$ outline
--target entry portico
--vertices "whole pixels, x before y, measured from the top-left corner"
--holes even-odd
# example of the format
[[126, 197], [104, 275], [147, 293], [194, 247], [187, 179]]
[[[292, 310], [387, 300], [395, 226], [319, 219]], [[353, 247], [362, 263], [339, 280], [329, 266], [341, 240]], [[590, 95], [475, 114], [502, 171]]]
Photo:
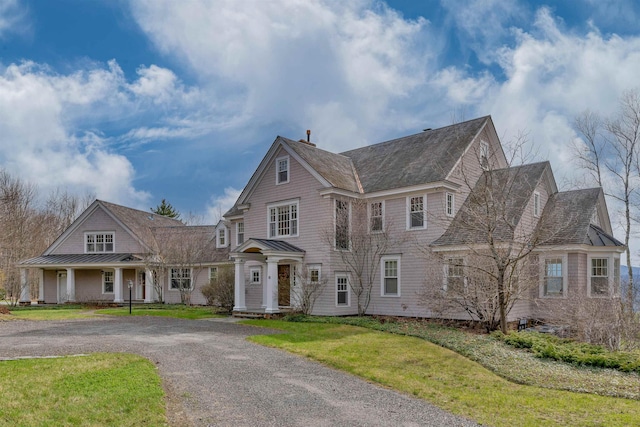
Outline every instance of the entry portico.
[[[282, 307], [291, 305], [291, 285], [295, 285], [295, 271], [304, 262], [305, 251], [289, 243], [279, 240], [251, 238], [238, 247], [230, 255], [235, 265], [234, 311], [259, 310], [268, 313], [278, 313]], [[248, 290], [245, 275], [248, 271], [250, 275], [250, 284], [258, 284], [262, 285], [261, 300], [261, 306], [257, 307], [256, 300], [252, 297], [248, 308], [246, 295]], [[266, 278], [262, 279], [262, 273], [266, 269]]]

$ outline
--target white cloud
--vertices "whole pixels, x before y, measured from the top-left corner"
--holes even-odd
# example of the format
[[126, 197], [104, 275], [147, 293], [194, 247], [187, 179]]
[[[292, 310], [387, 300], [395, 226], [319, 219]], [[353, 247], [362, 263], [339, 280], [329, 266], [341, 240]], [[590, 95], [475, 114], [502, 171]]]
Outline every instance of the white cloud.
[[18, 0], [0, 0], [0, 39], [4, 37], [7, 33], [14, 32], [24, 32], [28, 30], [29, 26], [27, 22], [27, 10], [19, 4]]
[[[0, 76], [0, 159], [3, 167], [30, 182], [37, 184], [44, 192], [57, 187], [66, 187], [79, 193], [91, 192], [100, 198], [136, 206], [146, 205], [150, 195], [135, 188], [134, 182], [136, 174], [131, 162], [124, 155], [113, 152], [109, 147], [117, 137], [105, 135], [92, 129], [106, 118], [115, 121], [156, 114], [155, 109], [160, 104], [171, 106], [189, 107], [198, 92], [184, 88], [171, 71], [154, 66], [139, 70], [139, 79], [128, 83], [116, 61], [110, 61], [106, 67], [80, 70], [68, 75], [55, 74], [45, 66], [30, 62], [9, 65]], [[181, 127], [165, 126], [161, 132], [129, 132], [128, 140], [185, 136], [193, 133], [185, 120], [178, 118], [176, 122], [182, 122]], [[161, 122], [170, 123], [172, 119], [159, 114]], [[189, 114], [187, 108], [180, 113]]]
[[240, 190], [230, 187], [224, 189], [224, 194], [215, 194], [211, 197], [206, 209], [205, 222], [212, 224], [216, 224], [229, 209], [234, 205], [242, 190]]
[[[319, 123], [331, 126], [313, 133], [323, 140], [323, 149], [344, 149], [355, 146], [355, 141], [374, 140], [389, 126], [380, 122], [380, 118], [401, 103], [419, 95], [440, 43], [426, 20], [407, 21], [380, 2], [363, 0], [346, 2], [298, 1], [262, 1], [240, 2], [227, 0], [213, 1], [198, 0], [187, 2], [131, 0], [132, 11], [140, 26], [163, 53], [182, 59], [204, 81], [208, 82], [212, 103], [227, 101], [228, 121], [235, 126], [256, 126], [282, 121], [303, 130]], [[340, 121], [336, 123], [336, 105], [340, 106]]]

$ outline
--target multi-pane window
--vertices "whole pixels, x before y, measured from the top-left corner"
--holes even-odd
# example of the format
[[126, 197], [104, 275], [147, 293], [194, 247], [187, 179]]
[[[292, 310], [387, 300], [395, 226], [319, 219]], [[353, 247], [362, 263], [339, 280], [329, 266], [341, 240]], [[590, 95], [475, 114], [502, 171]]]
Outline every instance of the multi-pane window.
[[244, 222], [238, 222], [236, 226], [237, 228], [237, 245], [242, 245], [240, 244], [244, 243]]
[[309, 279], [311, 283], [319, 283], [320, 279], [320, 269], [317, 267], [311, 267], [309, 270]]
[[209, 272], [209, 280], [212, 281], [216, 281], [218, 278], [218, 268], [216, 267], [210, 267]]
[[269, 207], [269, 237], [286, 237], [298, 235], [298, 204], [296, 201], [295, 203]]
[[454, 194], [446, 191], [445, 196], [445, 211], [446, 215], [452, 217], [454, 214], [455, 205], [455, 201]]
[[535, 217], [539, 217], [540, 216], [541, 208], [541, 204], [540, 193], [536, 192], [534, 192], [534, 215]]
[[481, 141], [480, 146], [480, 159], [479, 159], [481, 166], [483, 169], [487, 169], [489, 166], [488, 160], [489, 156], [489, 146], [487, 142], [485, 141]]
[[250, 283], [253, 284], [260, 284], [261, 282], [261, 268], [259, 267], [254, 267], [250, 268]]
[[113, 293], [114, 291], [114, 272], [112, 271], [104, 271], [103, 274], [103, 293], [107, 294], [109, 293]]
[[225, 247], [226, 245], [226, 229], [224, 228], [220, 228], [218, 231], [218, 247]]
[[289, 159], [290, 158], [286, 157], [276, 159], [277, 170], [276, 168], [277, 177], [276, 180], [277, 184], [285, 183], [289, 181]]
[[344, 275], [337, 275], [336, 278], [336, 304], [339, 306], [349, 306], [349, 293], [348, 276]]
[[425, 196], [416, 196], [414, 197], [410, 197], [408, 201], [409, 215], [409, 228], [424, 228], [425, 224]]
[[381, 265], [382, 269], [382, 296], [399, 296], [400, 294], [399, 258], [385, 258], [383, 257]]
[[370, 206], [370, 229], [372, 232], [379, 231], [383, 230], [383, 202], [373, 202]]
[[349, 214], [349, 205], [347, 201], [335, 200], [335, 245], [336, 249], [344, 250], [349, 249], [349, 225], [350, 221]]
[[606, 296], [609, 292], [609, 279], [608, 258], [593, 258], [591, 261], [591, 287], [590, 292], [591, 296]]
[[111, 233], [85, 233], [85, 253], [97, 253], [114, 252], [114, 233], [110, 232]]
[[563, 287], [564, 280], [563, 277], [563, 267], [562, 258], [554, 258], [550, 259], [546, 259], [545, 262], [544, 291], [544, 296], [562, 296], [564, 292]]
[[187, 289], [191, 289], [191, 268], [171, 268], [170, 275], [170, 288], [173, 290]]
[[453, 293], [458, 294], [464, 293], [465, 289], [464, 278], [464, 259], [460, 258], [452, 258], [447, 260], [446, 269], [446, 290]]

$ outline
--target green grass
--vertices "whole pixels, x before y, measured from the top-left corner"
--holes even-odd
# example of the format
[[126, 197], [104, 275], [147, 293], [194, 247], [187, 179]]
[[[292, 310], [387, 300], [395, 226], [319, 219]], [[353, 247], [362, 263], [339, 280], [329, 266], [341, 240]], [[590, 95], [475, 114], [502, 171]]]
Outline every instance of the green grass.
[[[157, 316], [196, 320], [201, 319], [219, 317], [227, 317], [227, 315], [216, 314], [212, 307], [174, 305], [155, 305], [133, 306], [131, 315], [136, 316]], [[119, 316], [130, 316], [129, 311], [129, 306], [125, 307], [99, 309], [96, 313]]]
[[[60, 305], [52, 306], [42, 306], [10, 307], [11, 314], [7, 315], [0, 315], [0, 320], [5, 319], [10, 320], [14, 319], [37, 320], [66, 320], [95, 317], [96, 314], [122, 316], [129, 316], [129, 306], [109, 308], [102, 308], [89, 305]], [[191, 306], [187, 306], [175, 304], [145, 304], [145, 305], [133, 305], [131, 315], [136, 316], [159, 316], [194, 320], [207, 318], [220, 317], [226, 317], [227, 315], [216, 314], [213, 307]]]
[[93, 354], [95, 355], [45, 359], [31, 359], [0, 361], [0, 426], [166, 426], [164, 395], [160, 379], [153, 364], [141, 357], [127, 354]]
[[[243, 323], [285, 330], [285, 334], [251, 337], [251, 341], [279, 348], [308, 357], [375, 382], [429, 401], [442, 408], [485, 424], [496, 426], [555, 426], [560, 425], [583, 426], [623, 426], [636, 425], [640, 417], [640, 404], [634, 400], [542, 388], [518, 384], [504, 379], [477, 363], [459, 354], [419, 338], [403, 336], [342, 324], [299, 323], [278, 321], [252, 320]], [[520, 370], [527, 370], [527, 365], [521, 365]]]

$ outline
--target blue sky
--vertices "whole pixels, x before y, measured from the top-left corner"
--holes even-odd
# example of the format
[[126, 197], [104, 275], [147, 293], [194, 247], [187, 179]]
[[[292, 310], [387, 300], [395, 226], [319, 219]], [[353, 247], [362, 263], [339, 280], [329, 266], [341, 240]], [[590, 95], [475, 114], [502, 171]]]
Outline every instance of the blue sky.
[[588, 108], [606, 115], [614, 113], [621, 92], [640, 86], [640, 7], [632, 0], [515, 1], [397, 0], [393, 1], [209, 0], [0, 0], [0, 165], [13, 174], [38, 185], [43, 194], [57, 187], [142, 209], [157, 205], [163, 197], [184, 213], [200, 214], [211, 222], [233, 202], [278, 134], [299, 140], [311, 128], [313, 141], [321, 148], [337, 152], [449, 124], [457, 117], [469, 118], [490, 114], [504, 143], [523, 131], [540, 157], [550, 159], [560, 185], [577, 177], [568, 146], [577, 136], [571, 125], [575, 116]]

